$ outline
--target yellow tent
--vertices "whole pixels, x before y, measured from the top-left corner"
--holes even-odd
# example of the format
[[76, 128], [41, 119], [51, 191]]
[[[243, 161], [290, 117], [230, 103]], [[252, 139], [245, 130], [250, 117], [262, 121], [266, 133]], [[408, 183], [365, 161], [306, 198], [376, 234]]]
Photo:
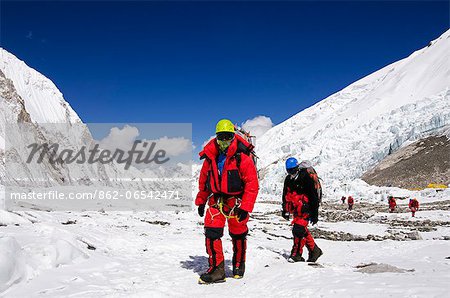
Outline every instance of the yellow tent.
[[441, 189], [445, 189], [449, 187], [448, 186], [444, 184], [439, 184], [431, 183], [429, 184], [428, 184], [427, 188]]

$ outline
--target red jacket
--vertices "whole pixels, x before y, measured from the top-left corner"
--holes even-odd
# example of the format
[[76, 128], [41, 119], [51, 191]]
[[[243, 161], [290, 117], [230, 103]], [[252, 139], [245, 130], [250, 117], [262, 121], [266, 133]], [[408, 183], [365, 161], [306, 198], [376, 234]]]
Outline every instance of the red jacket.
[[[219, 149], [215, 138], [210, 141], [200, 153], [200, 158], [204, 160], [199, 179], [199, 191], [196, 197], [195, 204], [198, 206], [206, 203], [211, 193], [228, 196], [234, 196], [242, 198], [240, 208], [246, 211], [252, 212], [259, 188], [257, 173], [255, 165], [251, 157], [243, 152], [252, 150], [253, 146], [236, 134], [234, 139], [228, 148], [225, 162], [222, 173], [219, 178], [219, 172], [217, 166], [217, 158], [219, 154]], [[209, 201], [209, 205], [215, 204], [215, 199], [213, 195]]]
[[419, 207], [419, 202], [415, 199], [414, 199], [410, 201], [409, 204], [409, 208], [413, 208], [414, 207], [416, 209], [420, 208]]
[[389, 202], [389, 207], [392, 208], [396, 207], [396, 202], [394, 198], [390, 198], [388, 202]]
[[304, 226], [308, 225], [308, 220], [310, 216], [309, 204], [310, 202], [307, 196], [303, 194], [298, 194], [294, 191], [288, 191], [285, 197], [286, 203], [286, 208], [288, 212], [293, 214], [293, 219], [292, 223]]
[[350, 205], [353, 205], [354, 203], [354, 199], [350, 196], [349, 195], [347, 202], [348, 200], [348, 204]]

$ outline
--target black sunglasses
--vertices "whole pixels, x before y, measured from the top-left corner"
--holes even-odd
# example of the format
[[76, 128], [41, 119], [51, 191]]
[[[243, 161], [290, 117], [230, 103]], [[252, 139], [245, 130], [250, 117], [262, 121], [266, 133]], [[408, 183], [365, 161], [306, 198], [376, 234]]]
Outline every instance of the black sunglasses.
[[218, 140], [222, 141], [226, 141], [231, 140], [234, 138], [234, 133], [230, 132], [218, 132], [216, 136]]
[[298, 170], [298, 167], [294, 167], [294, 168], [287, 169], [287, 173], [293, 175], [291, 174], [295, 174]]

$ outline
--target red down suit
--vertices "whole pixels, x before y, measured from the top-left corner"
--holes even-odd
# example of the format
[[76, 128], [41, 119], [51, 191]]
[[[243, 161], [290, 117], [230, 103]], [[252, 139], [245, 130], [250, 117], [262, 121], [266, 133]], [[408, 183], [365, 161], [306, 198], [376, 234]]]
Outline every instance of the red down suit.
[[246, 243], [246, 236], [248, 232], [247, 224], [249, 217], [241, 221], [234, 217], [227, 218], [220, 210], [218, 206], [220, 199], [224, 203], [223, 211], [227, 212], [236, 207], [248, 212], [252, 212], [258, 193], [259, 188], [258, 179], [256, 168], [250, 154], [253, 149], [252, 145], [238, 135], [236, 135], [227, 150], [224, 165], [221, 174], [219, 171], [217, 161], [220, 151], [215, 138], [208, 142], [204, 148], [200, 153], [200, 158], [204, 160], [201, 170], [199, 180], [199, 191], [194, 202], [197, 206], [208, 204], [209, 208], [206, 210], [204, 222], [206, 243], [206, 250], [209, 256], [209, 263], [211, 268], [220, 264], [224, 259], [221, 238], [223, 235], [225, 223], [228, 222], [229, 232], [233, 242], [233, 266], [239, 267], [240, 263], [245, 263]]

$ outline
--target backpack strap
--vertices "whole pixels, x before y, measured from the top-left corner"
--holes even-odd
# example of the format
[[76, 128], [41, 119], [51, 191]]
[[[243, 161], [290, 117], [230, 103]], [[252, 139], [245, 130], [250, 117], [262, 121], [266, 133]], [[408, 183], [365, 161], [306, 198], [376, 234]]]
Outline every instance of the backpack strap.
[[253, 151], [254, 147], [251, 143], [249, 146], [247, 146], [243, 143], [239, 141], [238, 142], [237, 146], [237, 150], [236, 152], [240, 153], [242, 152], [247, 155], [250, 155]]
[[236, 162], [238, 169], [240, 168], [241, 160], [241, 152], [239, 152], [235, 154]]

